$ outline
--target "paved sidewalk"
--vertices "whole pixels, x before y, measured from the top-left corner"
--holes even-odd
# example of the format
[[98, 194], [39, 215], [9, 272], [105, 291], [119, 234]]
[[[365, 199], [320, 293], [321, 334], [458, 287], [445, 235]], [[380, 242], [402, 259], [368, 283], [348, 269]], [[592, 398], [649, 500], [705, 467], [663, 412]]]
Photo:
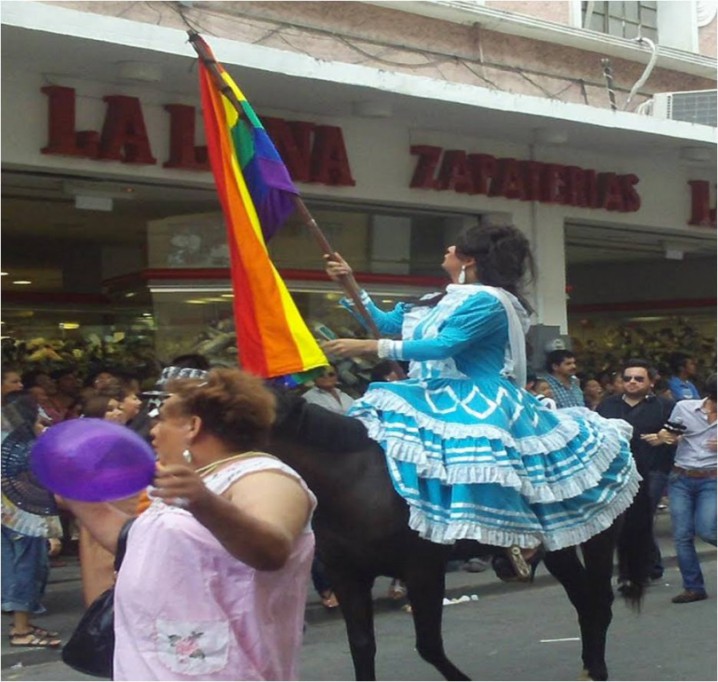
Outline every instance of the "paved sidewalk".
[[[50, 579], [44, 603], [48, 610], [47, 614], [35, 617], [33, 622], [48, 629], [60, 632], [63, 641], [67, 641], [83, 611], [81, 598], [79, 565], [76, 557], [61, 557], [68, 565], [51, 569]], [[544, 566], [540, 564], [533, 584], [504, 583], [497, 578], [491, 568], [479, 573], [472, 573], [461, 570], [449, 571], [446, 575], [446, 599], [471, 599], [473, 595], [480, 599], [489, 595], [510, 591], [535, 589], [555, 582], [553, 577], [549, 575]], [[1, 668], [6, 669], [16, 665], [28, 666], [57, 660], [61, 657], [59, 650], [37, 649], [10, 647], [8, 634], [10, 619], [9, 615], [2, 615]], [[676, 561], [670, 527], [670, 516], [666, 513], [659, 513], [656, 519], [656, 536], [659, 542], [666, 567], [675, 567]], [[306, 620], [309, 625], [328, 620], [341, 620], [339, 609], [327, 610], [310, 585], [307, 601]], [[388, 597], [390, 578], [381, 577], [376, 580], [373, 592], [375, 611], [379, 612], [402, 609], [407, 600], [394, 601]], [[715, 548], [699, 541], [697, 545], [701, 558], [715, 560]], [[682, 589], [679, 583], [675, 585], [676, 594]]]

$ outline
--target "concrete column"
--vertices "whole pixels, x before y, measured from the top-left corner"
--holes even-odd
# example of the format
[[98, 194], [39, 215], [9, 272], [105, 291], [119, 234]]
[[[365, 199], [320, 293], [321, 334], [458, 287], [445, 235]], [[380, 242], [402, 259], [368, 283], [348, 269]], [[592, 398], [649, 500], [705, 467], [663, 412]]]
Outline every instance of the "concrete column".
[[544, 326], [558, 327], [562, 335], [568, 334], [567, 315], [566, 274], [564, 228], [564, 217], [559, 207], [545, 206], [533, 201], [530, 210], [514, 215], [514, 224], [521, 229], [531, 241], [536, 267], [536, 278], [531, 288], [531, 300], [536, 312], [537, 323]]

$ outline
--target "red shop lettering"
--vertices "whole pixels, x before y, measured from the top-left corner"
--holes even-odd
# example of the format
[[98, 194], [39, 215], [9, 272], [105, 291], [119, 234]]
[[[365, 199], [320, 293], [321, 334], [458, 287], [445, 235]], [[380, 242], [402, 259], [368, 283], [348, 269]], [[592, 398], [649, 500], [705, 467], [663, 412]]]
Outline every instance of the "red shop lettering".
[[508, 158], [498, 158], [485, 154], [468, 154], [462, 150], [445, 150], [440, 147], [425, 145], [416, 145], [409, 148], [417, 160], [410, 187], [443, 191], [452, 190], [459, 193], [476, 194], [528, 201], [535, 201], [622, 212], [635, 212], [640, 209], [641, 199], [636, 189], [639, 179], [635, 174], [622, 175], [569, 166]]
[[716, 228], [716, 209], [715, 204], [711, 209], [710, 202], [710, 182], [701, 180], [692, 180], [687, 182], [691, 190], [691, 214], [688, 223], [689, 225]]
[[[98, 160], [108, 160], [131, 164], [155, 165], [157, 161], [153, 155], [139, 98], [120, 95], [103, 96], [107, 109], [101, 133], [91, 130], [75, 131], [76, 96], [73, 88], [58, 86], [48, 86], [40, 89], [48, 98], [48, 144], [40, 150], [43, 154], [69, 156]], [[291, 176], [295, 181], [319, 183], [332, 186], [355, 186], [341, 128], [337, 127], [268, 117], [264, 119], [264, 124], [286, 164]], [[196, 127], [196, 109], [192, 106], [177, 104], [166, 104], [163, 109], [169, 114], [169, 156], [163, 167], [167, 168], [200, 171], [210, 171], [206, 145], [195, 145]]]

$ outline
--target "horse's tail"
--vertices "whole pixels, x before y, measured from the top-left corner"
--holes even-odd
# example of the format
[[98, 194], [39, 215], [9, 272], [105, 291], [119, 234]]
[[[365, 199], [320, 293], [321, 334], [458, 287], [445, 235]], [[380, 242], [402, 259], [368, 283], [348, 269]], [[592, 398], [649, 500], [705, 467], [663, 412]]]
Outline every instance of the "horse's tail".
[[620, 591], [627, 603], [634, 609], [639, 610], [650, 575], [650, 560], [653, 550], [653, 514], [648, 493], [647, 481], [644, 479], [640, 484], [638, 492], [631, 505], [625, 513], [617, 543], [618, 561], [620, 576], [623, 580]]

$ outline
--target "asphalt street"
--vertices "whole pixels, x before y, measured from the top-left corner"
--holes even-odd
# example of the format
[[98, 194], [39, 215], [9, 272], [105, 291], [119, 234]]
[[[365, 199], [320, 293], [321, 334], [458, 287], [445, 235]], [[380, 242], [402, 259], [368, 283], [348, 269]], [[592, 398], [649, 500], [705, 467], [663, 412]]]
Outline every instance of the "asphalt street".
[[[444, 607], [444, 640], [447, 656], [473, 680], [577, 680], [581, 671], [580, 646], [575, 613], [559, 585], [554, 584], [480, 596], [478, 600]], [[641, 613], [637, 615], [618, 599], [614, 606], [614, 618], [609, 631], [607, 657], [610, 680], [716, 680], [716, 603], [714, 599], [685, 605], [673, 605], [669, 599], [680, 591], [680, 576], [676, 567], [669, 567], [662, 582], [655, 583], [649, 588]], [[441, 680], [434, 669], [420, 659], [413, 647], [413, 628], [410, 616], [399, 610], [392, 613], [383, 613], [376, 621], [377, 644], [377, 675], [379, 680]], [[324, 622], [309, 629], [306, 633], [302, 656], [301, 680], [354, 680], [346, 636], [339, 623]], [[703, 564], [705, 578], [710, 586], [716, 583], [716, 563], [714, 559]]]
[[[561, 588], [541, 565], [533, 585], [506, 584], [498, 580], [491, 570], [471, 574], [460, 570], [447, 573], [447, 602], [444, 609], [444, 640], [449, 657], [474, 680], [577, 680], [581, 669], [576, 616]], [[670, 598], [682, 590], [671, 539], [669, 515], [664, 513], [657, 517], [656, 532], [666, 563], [665, 578], [649, 588], [642, 611], [638, 616], [617, 599], [609, 635], [607, 659], [612, 680], [716, 680], [716, 550], [702, 542], [698, 544], [710, 596], [706, 601], [684, 605], [671, 605]], [[378, 646], [377, 671], [380, 680], [437, 680], [437, 673], [420, 659], [413, 646], [413, 623], [402, 603], [387, 599], [388, 578], [378, 578], [374, 589], [375, 619]], [[352, 680], [354, 676], [343, 622], [338, 611], [326, 611], [311, 589], [307, 601], [305, 640], [301, 660], [301, 680]], [[93, 680], [63, 665], [58, 651], [9, 647], [9, 616], [2, 615], [2, 680]], [[45, 601], [49, 612], [34, 621], [45, 627], [58, 630], [65, 641], [82, 613], [77, 560], [68, 559], [66, 567], [53, 569]]]

